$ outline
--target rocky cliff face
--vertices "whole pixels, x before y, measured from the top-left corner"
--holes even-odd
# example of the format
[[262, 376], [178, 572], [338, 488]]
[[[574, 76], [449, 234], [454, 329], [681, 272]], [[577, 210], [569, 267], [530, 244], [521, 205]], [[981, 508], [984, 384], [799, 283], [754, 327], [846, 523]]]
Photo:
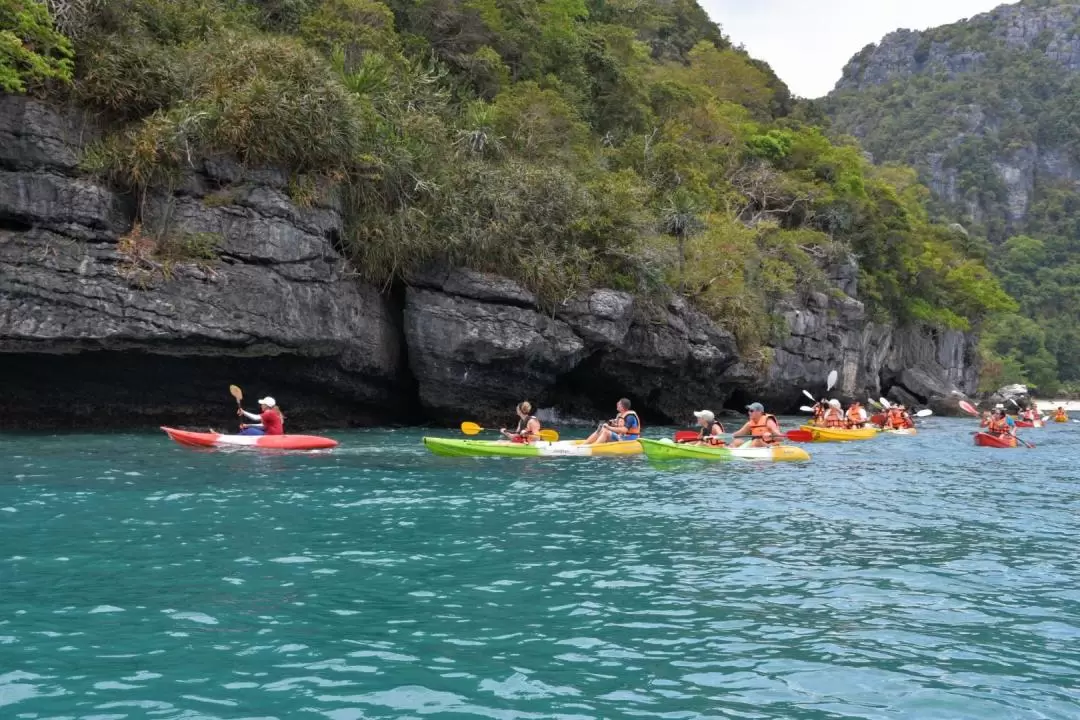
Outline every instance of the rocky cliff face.
[[[1075, 73], [1080, 70], [1080, 6], [1072, 2], [1026, 2], [1004, 6], [959, 23], [922, 32], [902, 30], [886, 35], [880, 43], [867, 46], [851, 60], [826, 104], [838, 129], [858, 136], [877, 159], [915, 164], [934, 193], [976, 223], [1000, 223], [1014, 229], [1023, 227], [1041, 190], [1059, 185], [1077, 190], [1080, 179], [1080, 159], [1073, 150], [1075, 139], [1048, 106], [1076, 95]], [[905, 99], [899, 110], [887, 103]], [[1059, 112], [1073, 114], [1067, 102]]]
[[868, 321], [855, 293], [853, 266], [840, 269], [835, 292], [779, 308], [791, 331], [764, 367], [740, 358], [732, 335], [681, 301], [650, 307], [624, 293], [599, 288], [546, 313], [531, 294], [509, 280], [462, 269], [434, 267], [388, 295], [353, 278], [335, 247], [342, 223], [332, 188], [323, 188], [302, 206], [290, 197], [287, 178], [275, 172], [247, 170], [227, 161], [204, 161], [177, 180], [172, 190], [140, 197], [142, 224], [135, 224], [137, 201], [78, 171], [81, 148], [96, 136], [92, 123], [70, 110], [49, 108], [24, 98], [0, 96], [0, 350], [6, 371], [0, 377], [2, 427], [144, 426], [152, 422], [228, 424], [231, 410], [225, 386], [240, 383], [250, 395], [274, 393], [285, 407], [291, 427], [471, 419], [505, 422], [512, 406], [523, 398], [579, 416], [608, 417], [618, 396], [630, 395], [648, 422], [684, 422], [693, 409], [764, 399], [780, 410], [800, 405], [803, 386], [818, 392], [829, 369], [841, 370], [840, 394], [858, 398], [891, 390], [924, 404], [944, 401], [954, 390], [974, 390], [970, 338], [878, 326]]

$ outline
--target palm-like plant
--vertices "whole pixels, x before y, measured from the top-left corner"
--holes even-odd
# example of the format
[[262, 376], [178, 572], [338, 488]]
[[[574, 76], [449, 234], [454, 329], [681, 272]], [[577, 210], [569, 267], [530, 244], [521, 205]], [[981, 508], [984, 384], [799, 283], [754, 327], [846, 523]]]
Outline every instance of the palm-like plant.
[[660, 229], [664, 234], [674, 237], [677, 243], [679, 267], [679, 288], [681, 292], [684, 288], [686, 257], [686, 241], [701, 231], [705, 225], [701, 217], [701, 205], [692, 194], [680, 188], [671, 194], [660, 213]]

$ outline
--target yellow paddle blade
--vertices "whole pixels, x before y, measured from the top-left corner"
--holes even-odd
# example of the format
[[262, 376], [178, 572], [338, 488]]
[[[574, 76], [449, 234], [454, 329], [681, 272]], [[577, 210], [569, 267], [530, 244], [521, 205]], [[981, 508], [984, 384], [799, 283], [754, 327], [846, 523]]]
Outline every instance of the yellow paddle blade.
[[483, 431], [482, 427], [476, 423], [472, 422], [462, 422], [460, 428], [463, 433], [467, 435], [475, 435]]
[[236, 385], [230, 385], [229, 390], [230, 394], [235, 398], [238, 403], [242, 402], [243, 396], [242, 390]]
[[555, 430], [549, 429], [542, 429], [539, 434], [540, 438], [545, 441], [553, 442], [557, 442], [559, 439], [559, 434]]

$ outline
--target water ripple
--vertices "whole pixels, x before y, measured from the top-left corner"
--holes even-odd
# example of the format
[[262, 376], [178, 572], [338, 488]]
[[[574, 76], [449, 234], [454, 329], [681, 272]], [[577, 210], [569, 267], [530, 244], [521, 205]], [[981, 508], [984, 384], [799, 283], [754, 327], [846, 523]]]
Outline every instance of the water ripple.
[[0, 511], [5, 541], [0, 558], [0, 718], [402, 718], [436, 714], [509, 718], [1080, 718], [1079, 464], [1071, 426], [1043, 430], [1036, 451], [995, 451], [971, 447], [967, 424], [935, 418], [917, 438], [882, 438], [871, 444], [813, 447], [814, 463], [794, 468], [743, 464], [654, 468], [642, 459], [456, 460], [427, 456], [412, 431], [349, 433], [340, 452], [307, 456], [192, 452], [148, 436], [0, 436]]

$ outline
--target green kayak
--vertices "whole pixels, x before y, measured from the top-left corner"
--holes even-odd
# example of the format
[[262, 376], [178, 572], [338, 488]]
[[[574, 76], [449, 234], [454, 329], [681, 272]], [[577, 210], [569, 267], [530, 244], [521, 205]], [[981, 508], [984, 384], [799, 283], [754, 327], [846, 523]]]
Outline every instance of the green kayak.
[[736, 448], [687, 444], [677, 444], [670, 440], [660, 441], [641, 439], [640, 442], [647, 456], [653, 460], [697, 459], [714, 460], [727, 460], [738, 459], [776, 461], [805, 461], [810, 459], [810, 455], [801, 448], [788, 445], [776, 445], [764, 448], [744, 447]]

